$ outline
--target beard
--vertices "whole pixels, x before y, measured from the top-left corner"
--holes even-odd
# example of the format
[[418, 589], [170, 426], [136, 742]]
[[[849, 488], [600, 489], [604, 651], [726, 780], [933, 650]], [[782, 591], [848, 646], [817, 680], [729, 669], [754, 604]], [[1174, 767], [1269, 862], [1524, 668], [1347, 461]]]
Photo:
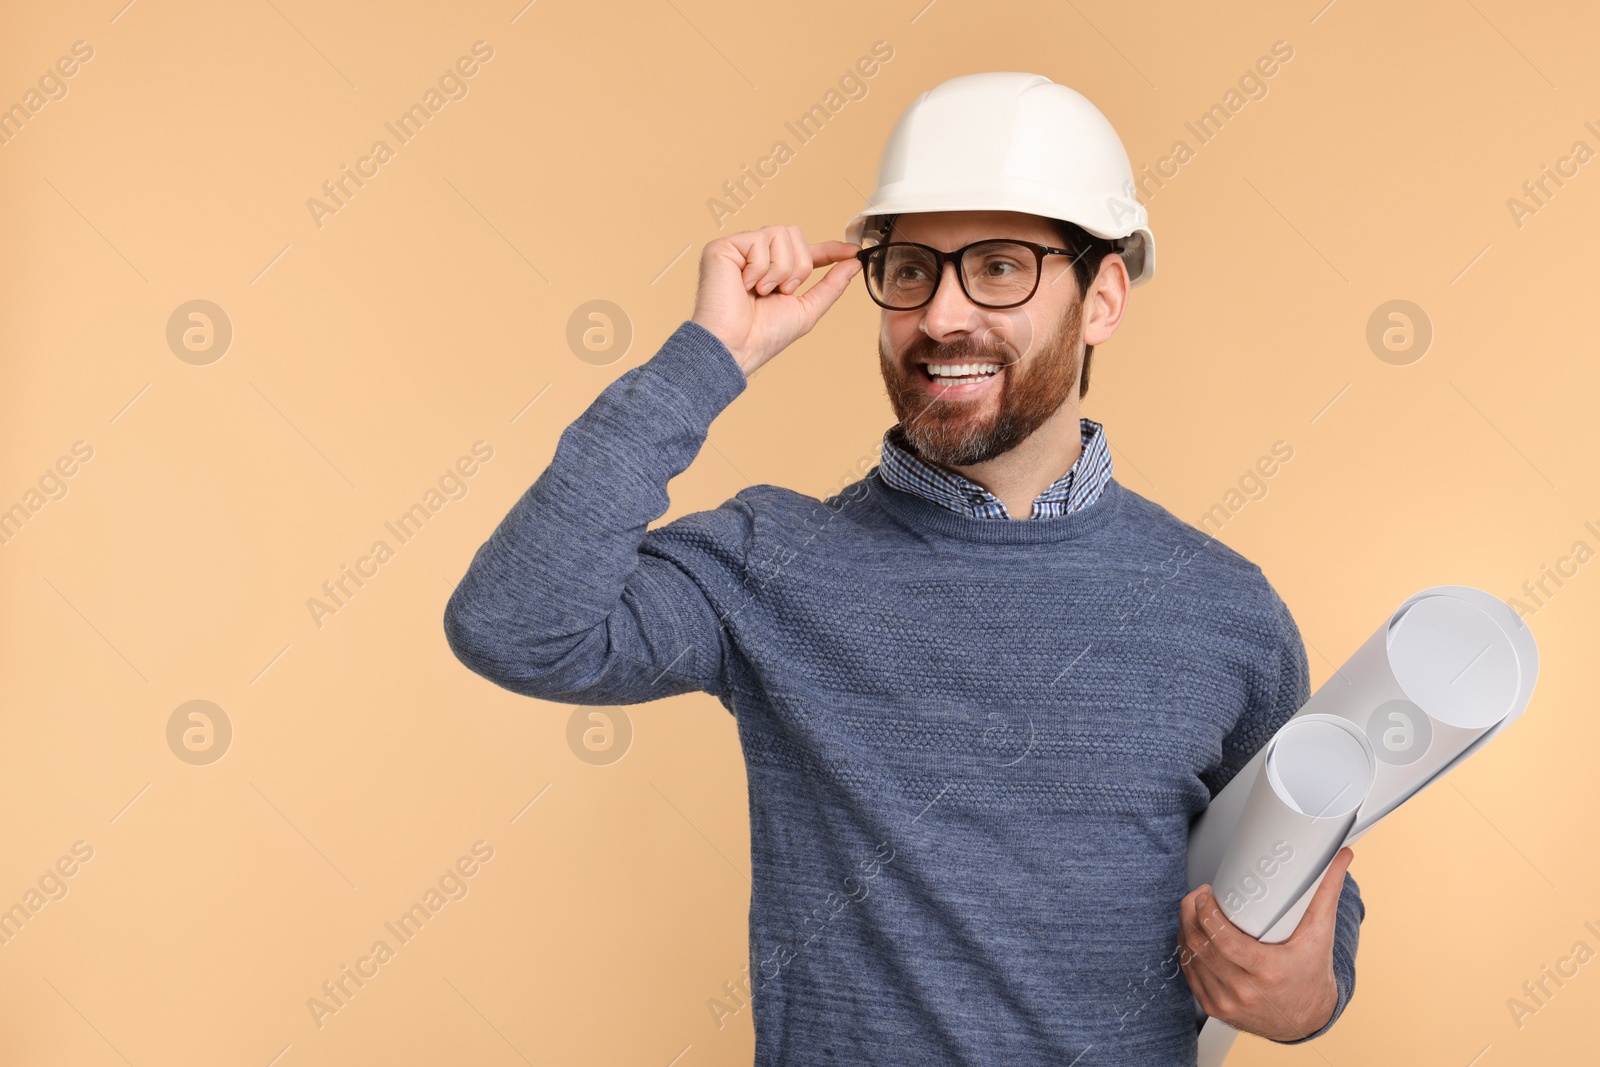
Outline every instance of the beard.
[[[953, 344], [938, 344], [921, 331], [898, 359], [887, 351], [881, 334], [879, 342], [880, 367], [903, 440], [924, 460], [943, 467], [968, 466], [986, 461], [1013, 449], [1060, 409], [1076, 384], [1081, 364], [1081, 306], [1074, 301], [1050, 338], [1030, 355], [1012, 359], [1003, 347], [970, 335]], [[1004, 365], [997, 410], [987, 416], [983, 411], [996, 403], [991, 399], [945, 399], [930, 396], [919, 363], [926, 362], [986, 362]]]

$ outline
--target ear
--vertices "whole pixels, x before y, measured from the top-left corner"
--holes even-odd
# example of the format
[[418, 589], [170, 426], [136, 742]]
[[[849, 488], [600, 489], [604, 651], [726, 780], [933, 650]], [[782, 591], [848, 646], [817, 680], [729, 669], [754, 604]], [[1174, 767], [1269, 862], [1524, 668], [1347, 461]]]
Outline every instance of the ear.
[[1085, 300], [1082, 329], [1084, 343], [1091, 346], [1103, 343], [1112, 336], [1126, 311], [1131, 287], [1131, 280], [1121, 256], [1113, 253], [1101, 259], [1098, 271], [1085, 294], [1080, 298]]

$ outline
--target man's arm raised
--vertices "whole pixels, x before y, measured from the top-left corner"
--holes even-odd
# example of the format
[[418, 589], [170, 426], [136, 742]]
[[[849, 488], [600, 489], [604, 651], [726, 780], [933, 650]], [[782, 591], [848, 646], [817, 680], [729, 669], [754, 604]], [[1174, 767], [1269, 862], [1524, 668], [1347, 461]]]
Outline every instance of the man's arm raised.
[[[586, 704], [629, 704], [699, 689], [726, 698], [726, 630], [716, 604], [737, 596], [754, 537], [754, 513], [742, 493], [714, 510], [692, 513], [647, 534], [648, 525], [668, 509], [667, 483], [693, 461], [715, 416], [745, 389], [747, 375], [810, 329], [842, 293], [855, 269], [854, 246], [835, 241], [807, 247], [795, 227], [770, 227], [713, 240], [703, 250], [695, 316], [678, 327], [652, 359], [618, 377], [562, 434], [551, 462], [478, 550], [444, 610], [446, 641], [464, 665], [499, 685], [528, 696]], [[836, 263], [809, 291], [794, 295], [816, 265]]]

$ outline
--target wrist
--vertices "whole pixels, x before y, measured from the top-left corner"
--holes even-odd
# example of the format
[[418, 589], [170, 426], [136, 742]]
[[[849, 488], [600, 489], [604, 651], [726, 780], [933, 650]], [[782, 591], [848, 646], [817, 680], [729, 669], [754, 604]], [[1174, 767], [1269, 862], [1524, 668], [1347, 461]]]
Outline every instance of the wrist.
[[1309, 1035], [1322, 1029], [1331, 1022], [1338, 1006], [1338, 989], [1337, 980], [1331, 968], [1327, 976], [1323, 997], [1316, 1011], [1312, 1012], [1313, 1025], [1308, 1026], [1305, 1032]]
[[1306, 1008], [1295, 1032], [1273, 1040], [1289, 1043], [1300, 1043], [1323, 1031], [1332, 1021], [1338, 1009], [1339, 996], [1337, 980], [1330, 971], [1318, 997]]
[[702, 325], [691, 319], [683, 322], [643, 368], [651, 377], [664, 382], [686, 396], [691, 397], [707, 423], [747, 387], [747, 377], [722, 340]]
[[718, 342], [748, 379], [752, 370], [752, 360], [749, 355], [737, 347], [716, 329], [697, 318], [692, 317], [689, 321], [698, 326]]

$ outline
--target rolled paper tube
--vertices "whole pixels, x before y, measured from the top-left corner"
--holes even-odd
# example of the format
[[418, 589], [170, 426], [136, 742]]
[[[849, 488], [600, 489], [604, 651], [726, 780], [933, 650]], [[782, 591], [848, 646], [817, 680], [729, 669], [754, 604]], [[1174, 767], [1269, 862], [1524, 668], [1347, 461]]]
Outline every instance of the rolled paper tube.
[[[1285, 880], [1239, 905], [1229, 919], [1265, 943], [1282, 942], [1292, 934], [1338, 848], [1355, 840], [1409, 799], [1439, 779], [1521, 715], [1529, 703], [1540, 663], [1532, 633], [1505, 601], [1469, 586], [1436, 586], [1412, 595], [1376, 630], [1212, 800], [1191, 826], [1186, 874], [1191, 889], [1209, 881], [1223, 901], [1225, 887], [1243, 883], [1253, 861], [1259, 877], [1262, 857], [1281, 839], [1300, 859], [1299, 846], [1286, 832], [1316, 807], [1318, 796], [1335, 796], [1322, 824], [1306, 822], [1309, 881]], [[1358, 732], [1372, 758], [1369, 783], [1343, 834], [1327, 830], [1345, 803], [1329, 791], [1349, 769], [1338, 754]], [[1217, 1019], [1207, 1019], [1199, 1037], [1199, 1067], [1221, 1067], [1237, 1032]], [[1339, 742], [1325, 729], [1307, 733], [1301, 723], [1341, 723], [1346, 738]], [[1306, 767], [1321, 747], [1335, 763], [1321, 772]], [[1286, 909], [1279, 906], [1298, 886], [1299, 892]], [[1295, 792], [1305, 781], [1313, 784], [1310, 792]]]
[[1517, 651], [1501, 626], [1483, 609], [1463, 598], [1441, 593], [1412, 600], [1375, 632], [1313, 696], [1298, 714], [1327, 714], [1346, 719], [1366, 732], [1378, 761], [1373, 786], [1356, 819], [1355, 833], [1361, 832], [1416, 793], [1511, 712], [1520, 692], [1521, 672]]
[[1318, 878], [1346, 838], [1373, 781], [1375, 758], [1365, 734], [1345, 719], [1319, 715], [1298, 717], [1285, 724], [1266, 746], [1265, 772], [1256, 776], [1241, 817], [1225, 849], [1211, 887], [1229, 921], [1253, 937], [1260, 938]]
[[[1435, 779], [1522, 711], [1531, 692], [1526, 673], [1537, 668], [1537, 660], [1482, 603], [1465, 596], [1428, 590], [1410, 599], [1383, 624], [1318, 689], [1290, 721], [1313, 714], [1344, 719], [1366, 733], [1376, 758], [1374, 779], [1348, 837], [1353, 840]], [[1191, 827], [1188, 862], [1189, 888], [1214, 880], [1220, 859], [1240, 820], [1269, 746], [1264, 746], [1217, 795]]]

